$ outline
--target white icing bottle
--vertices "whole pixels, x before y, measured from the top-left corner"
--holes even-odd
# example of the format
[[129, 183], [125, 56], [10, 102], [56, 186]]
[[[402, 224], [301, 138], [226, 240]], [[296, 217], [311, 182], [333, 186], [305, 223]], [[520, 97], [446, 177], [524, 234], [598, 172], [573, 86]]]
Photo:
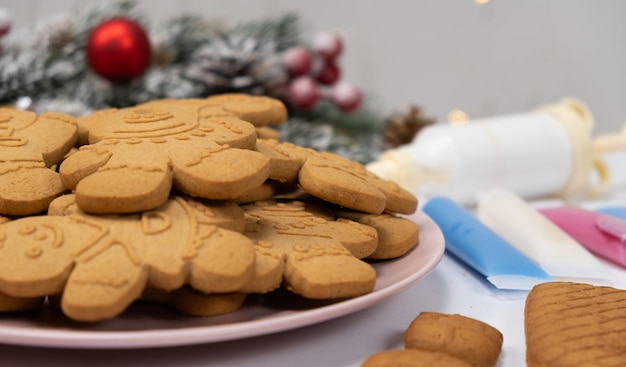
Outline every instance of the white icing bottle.
[[445, 195], [464, 205], [475, 204], [478, 194], [492, 187], [505, 187], [525, 198], [535, 198], [553, 196], [568, 196], [590, 190], [590, 177], [595, 164], [602, 184], [607, 184], [606, 170], [601, 161], [595, 159], [591, 135], [593, 127], [593, 118], [587, 107], [578, 100], [567, 98], [555, 104], [543, 106], [531, 112], [478, 120], [472, 120], [462, 125], [435, 124], [422, 129], [410, 144], [384, 152], [379, 159], [367, 165], [367, 169], [384, 179], [394, 181], [417, 196], [424, 199], [439, 195]]

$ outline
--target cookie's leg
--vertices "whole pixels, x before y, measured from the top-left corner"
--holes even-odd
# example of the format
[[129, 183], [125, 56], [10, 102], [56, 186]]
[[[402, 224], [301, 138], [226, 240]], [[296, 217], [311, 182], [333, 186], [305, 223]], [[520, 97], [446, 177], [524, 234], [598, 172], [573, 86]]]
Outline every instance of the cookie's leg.
[[294, 246], [294, 250], [287, 255], [287, 261], [285, 273], [285, 281], [288, 289], [307, 298], [316, 299], [327, 299], [351, 297], [362, 295], [373, 291], [376, 279], [376, 274], [374, 268], [368, 264], [354, 257], [344, 248], [338, 245], [319, 246], [300, 247]]
[[103, 152], [103, 147], [82, 150], [69, 157], [60, 167], [60, 172], [64, 183], [70, 188], [75, 188], [76, 203], [85, 212], [102, 214], [111, 213], [130, 213], [153, 209], [163, 204], [169, 196], [172, 183], [172, 173], [167, 164], [167, 159], [151, 150], [151, 146], [138, 144], [134, 146], [128, 144], [113, 147], [114, 151], [107, 153]]
[[61, 305], [63, 312], [70, 318], [80, 321], [97, 321], [112, 318], [120, 314], [135, 300], [141, 296], [147, 281], [147, 272], [141, 263], [130, 254], [128, 248], [118, 243], [113, 243], [103, 251], [78, 261], [76, 266], [69, 278], [64, 290]]
[[282, 252], [275, 248], [273, 244], [267, 241], [257, 241], [256, 246], [256, 255], [253, 275], [240, 291], [247, 293], [266, 293], [279, 288], [282, 283], [285, 264], [285, 256]]
[[198, 248], [184, 250], [183, 257], [191, 263], [189, 282], [191, 286], [205, 293], [223, 293], [237, 291], [245, 285], [253, 274], [255, 259], [255, 249], [252, 241], [240, 233], [212, 226], [213, 231], [202, 238], [197, 240]]
[[192, 195], [210, 199], [234, 199], [263, 184], [269, 175], [269, 159], [264, 155], [255, 151], [244, 149], [236, 149], [217, 145], [202, 152], [191, 155], [183, 149], [173, 152], [171, 156], [174, 175], [174, 186]]

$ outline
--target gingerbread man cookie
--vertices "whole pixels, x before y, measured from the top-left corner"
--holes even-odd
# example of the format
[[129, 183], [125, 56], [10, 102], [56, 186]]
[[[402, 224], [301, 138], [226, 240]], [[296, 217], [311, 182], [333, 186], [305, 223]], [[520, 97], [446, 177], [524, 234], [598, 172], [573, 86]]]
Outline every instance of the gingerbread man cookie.
[[201, 117], [194, 108], [181, 108], [171, 103], [153, 104], [122, 109], [101, 111], [93, 116], [100, 123], [89, 123], [89, 145], [84, 146], [64, 160], [60, 167], [61, 178], [66, 187], [75, 190], [77, 205], [84, 211], [94, 213], [132, 213], [156, 208], [165, 202], [173, 188], [195, 196], [211, 199], [233, 199], [262, 184], [268, 178], [269, 160], [266, 156], [249, 148], [253, 148], [256, 137], [253, 125], [228, 114], [215, 117]]
[[23, 311], [30, 310], [38, 308], [42, 305], [45, 300], [45, 297], [16, 297], [8, 295], [4, 293], [0, 293], [0, 312], [10, 312]]
[[278, 125], [284, 123], [287, 119], [287, 110], [285, 106], [281, 101], [267, 96], [257, 96], [240, 93], [228, 93], [214, 96], [207, 98], [206, 102], [208, 106], [218, 107], [237, 116], [242, 119], [248, 121], [258, 128], [262, 127]]
[[59, 113], [46, 113], [39, 116], [32, 112], [4, 108], [0, 108], [0, 214], [19, 216], [35, 214], [45, 211], [52, 200], [67, 190], [56, 172], [49, 168], [61, 161], [65, 155], [75, 144], [77, 137], [77, 127], [75, 119], [71, 116]]
[[385, 212], [405, 214], [412, 214], [417, 208], [417, 200], [415, 196], [392, 181], [387, 181], [382, 179], [370, 172], [361, 164], [329, 152], [319, 152], [309, 148], [304, 148], [288, 142], [266, 141], [258, 140], [256, 149], [270, 157], [270, 172], [280, 172], [281, 180], [295, 179], [302, 191], [331, 203], [367, 213], [378, 214]]
[[232, 292], [234, 293], [217, 293], [207, 294], [194, 289], [188, 286], [183, 287], [172, 291], [166, 291], [155, 288], [149, 288], [145, 290], [142, 296], [142, 300], [150, 302], [157, 303], [172, 307], [181, 314], [196, 317], [206, 317], [220, 315], [236, 311], [243, 305], [247, 295], [244, 293]]
[[14, 297], [35, 297], [62, 293], [61, 308], [66, 315], [73, 319], [83, 321], [96, 321], [116, 316], [141, 295], [146, 286], [167, 290], [176, 290], [187, 284], [204, 293], [228, 293], [237, 291], [248, 282], [254, 270], [255, 250], [253, 242], [239, 232], [220, 227], [241, 228], [241, 214], [235, 203], [212, 207], [198, 201], [175, 197], [158, 209], [140, 214], [98, 216], [85, 214], [73, 204], [73, 195], [65, 195], [50, 204], [50, 215], [25, 217], [0, 225], [0, 291]]
[[412, 249], [418, 245], [419, 239], [419, 226], [414, 222], [408, 219], [395, 215], [386, 213], [378, 214], [371, 214], [347, 210], [336, 210], [337, 217], [349, 219], [372, 227], [377, 230], [378, 238], [378, 245], [376, 251], [367, 257], [373, 259], [380, 260], [396, 258], [406, 254]]
[[308, 208], [309, 203], [287, 200], [269, 200], [243, 206], [246, 216], [246, 227], [244, 234], [255, 241], [257, 250], [257, 260], [253, 279], [241, 290], [252, 293], [264, 293], [277, 288], [284, 282], [288, 289], [295, 293], [311, 299], [325, 299], [351, 297], [365, 294], [372, 291], [375, 284], [376, 274], [374, 268], [360, 259], [368, 256], [376, 249], [377, 235], [374, 229], [349, 220], [329, 220], [315, 214], [317, 210]]

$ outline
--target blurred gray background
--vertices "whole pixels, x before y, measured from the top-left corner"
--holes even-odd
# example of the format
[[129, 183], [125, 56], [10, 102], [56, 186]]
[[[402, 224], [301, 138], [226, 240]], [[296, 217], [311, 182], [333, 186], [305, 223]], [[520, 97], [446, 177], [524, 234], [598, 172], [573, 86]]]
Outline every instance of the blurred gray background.
[[[596, 118], [596, 134], [617, 131], [626, 120], [626, 0], [414, 0], [326, 0], [304, 1], [268, 0], [249, 1], [241, 0], [218, 1], [198, 0], [138, 1], [139, 7], [147, 16], [162, 20], [178, 13], [195, 13], [211, 18], [221, 18], [228, 24], [260, 19], [292, 11], [298, 13], [307, 33], [328, 29], [338, 29], [344, 35], [346, 46], [341, 62], [344, 78], [358, 84], [371, 99], [369, 103], [385, 113], [406, 110], [411, 103], [420, 106], [426, 115], [445, 122], [450, 111], [457, 109], [464, 111], [471, 118], [488, 117], [529, 110], [539, 105], [554, 102], [565, 96], [574, 96], [587, 103]], [[56, 14], [71, 12], [92, 5], [96, 1], [74, 0], [3, 0], [0, 5], [12, 14], [14, 27], [32, 27]]]

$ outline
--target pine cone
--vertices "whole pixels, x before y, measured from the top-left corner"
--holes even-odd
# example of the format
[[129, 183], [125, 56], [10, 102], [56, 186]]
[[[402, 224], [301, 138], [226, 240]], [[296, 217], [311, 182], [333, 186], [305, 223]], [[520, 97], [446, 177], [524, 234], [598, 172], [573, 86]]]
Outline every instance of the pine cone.
[[394, 113], [387, 119], [382, 140], [384, 148], [387, 149], [410, 143], [416, 135], [422, 128], [435, 123], [435, 119], [423, 117], [421, 109], [417, 106], [411, 105], [405, 113]]
[[192, 55], [186, 77], [202, 85], [204, 89], [203, 95], [208, 95], [232, 92], [238, 92], [259, 95], [280, 96], [288, 81], [288, 74], [282, 63], [281, 58], [277, 55], [275, 46], [270, 42], [262, 42], [252, 37], [221, 36], [210, 44], [199, 49]]

